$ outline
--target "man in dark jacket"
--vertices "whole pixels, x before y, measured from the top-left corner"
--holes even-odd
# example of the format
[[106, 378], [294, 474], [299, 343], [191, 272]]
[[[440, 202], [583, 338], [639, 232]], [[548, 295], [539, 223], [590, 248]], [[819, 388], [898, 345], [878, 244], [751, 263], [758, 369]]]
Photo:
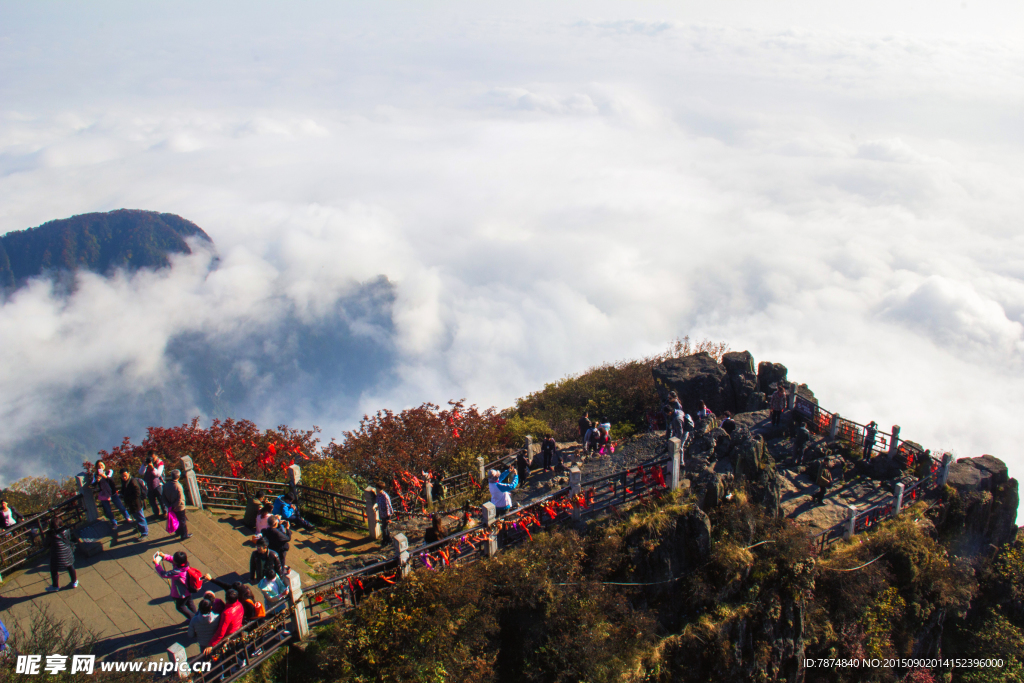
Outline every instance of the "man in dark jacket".
[[148, 488], [145, 482], [139, 477], [132, 477], [127, 469], [122, 468], [120, 472], [121, 482], [121, 498], [137, 527], [139, 534], [137, 541], [148, 537], [148, 524], [143, 507], [148, 494]]
[[175, 516], [179, 524], [177, 532], [181, 540], [192, 538], [192, 534], [188, 532], [187, 517], [185, 510], [186, 501], [184, 491], [180, 482], [180, 471], [176, 469], [169, 472], [170, 480], [165, 482], [162, 491], [163, 497], [167, 505], [168, 513]]
[[275, 552], [280, 557], [280, 561], [283, 568], [287, 567], [286, 562], [286, 555], [290, 547], [289, 542], [291, 535], [287, 522], [283, 523], [277, 516], [271, 518], [270, 525], [263, 533], [263, 538], [267, 540], [269, 548]]
[[579, 439], [586, 447], [585, 438], [587, 434], [593, 426], [588, 412], [584, 412], [583, 416], [578, 420]]
[[280, 556], [274, 551], [269, 549], [268, 543], [265, 538], [260, 538], [257, 542], [255, 551], [251, 554], [250, 563], [250, 583], [255, 585], [264, 579], [272, 579], [277, 576], [283, 576], [283, 567]]
[[260, 489], [253, 497], [248, 499], [245, 512], [243, 518], [243, 524], [247, 527], [254, 530], [256, 529], [256, 518], [265, 503], [266, 492]]
[[793, 452], [793, 456], [797, 464], [802, 464], [807, 444], [811, 441], [811, 435], [807, 428], [806, 424], [801, 422], [794, 437]]

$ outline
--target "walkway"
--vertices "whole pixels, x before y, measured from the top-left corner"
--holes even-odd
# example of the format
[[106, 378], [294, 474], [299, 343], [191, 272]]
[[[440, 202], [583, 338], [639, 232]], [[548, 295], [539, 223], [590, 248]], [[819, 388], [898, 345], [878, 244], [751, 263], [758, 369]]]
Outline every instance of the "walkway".
[[[120, 533], [120, 543], [112, 546], [108, 522], [98, 522], [80, 532], [80, 537], [103, 539], [103, 551], [90, 558], [75, 556], [80, 588], [51, 593], [44, 590], [50, 584], [48, 555], [37, 560], [26, 569], [7, 577], [0, 590], [0, 607], [6, 624], [28, 628], [39, 609], [49, 611], [52, 616], [70, 622], [81, 622], [101, 640], [96, 651], [103, 656], [118, 652], [117, 659], [164, 658], [167, 647], [175, 641], [188, 646], [188, 656], [198, 655], [198, 645], [188, 640], [183, 618], [169, 596], [169, 582], [156, 574], [151, 560], [156, 550], [169, 554], [185, 549], [192, 565], [226, 583], [248, 579], [249, 558], [253, 548], [239, 518], [228, 512], [189, 510], [189, 525], [194, 537], [182, 543], [165, 532], [162, 523], [152, 523], [148, 541], [135, 543], [136, 533]], [[353, 530], [321, 529], [311, 533], [295, 532], [287, 559], [292, 569], [300, 573], [304, 586], [321, 579], [327, 565], [348, 556], [358, 555], [375, 546], [366, 544], [366, 535]], [[69, 581], [65, 571], [60, 578], [62, 587]], [[214, 585], [207, 586], [223, 597], [223, 591]]]

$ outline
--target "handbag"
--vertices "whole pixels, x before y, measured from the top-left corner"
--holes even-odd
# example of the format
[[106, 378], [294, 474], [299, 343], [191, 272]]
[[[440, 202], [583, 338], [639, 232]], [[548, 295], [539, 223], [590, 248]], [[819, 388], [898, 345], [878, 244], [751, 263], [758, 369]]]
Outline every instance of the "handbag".
[[179, 523], [176, 516], [172, 510], [167, 510], [167, 518], [166, 531], [169, 533], [175, 533], [179, 527]]

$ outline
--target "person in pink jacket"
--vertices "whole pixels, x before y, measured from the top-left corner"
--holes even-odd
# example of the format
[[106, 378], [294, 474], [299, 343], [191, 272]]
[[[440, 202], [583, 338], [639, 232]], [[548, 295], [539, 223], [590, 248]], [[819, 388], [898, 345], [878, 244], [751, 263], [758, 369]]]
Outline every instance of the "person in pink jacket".
[[241, 629], [243, 624], [244, 610], [243, 606], [239, 601], [238, 591], [230, 588], [226, 593], [225, 607], [218, 619], [217, 629], [208, 647], [203, 650], [203, 655], [208, 656], [216, 646], [227, 637]]
[[[187, 583], [187, 575], [189, 568], [187, 554], [183, 551], [177, 551], [173, 556], [161, 553], [155, 554], [153, 559], [156, 572], [162, 577], [171, 580], [171, 596], [175, 601], [176, 609], [186, 617], [186, 625], [190, 622], [197, 610]], [[172, 562], [172, 569], [164, 569], [163, 562]]]

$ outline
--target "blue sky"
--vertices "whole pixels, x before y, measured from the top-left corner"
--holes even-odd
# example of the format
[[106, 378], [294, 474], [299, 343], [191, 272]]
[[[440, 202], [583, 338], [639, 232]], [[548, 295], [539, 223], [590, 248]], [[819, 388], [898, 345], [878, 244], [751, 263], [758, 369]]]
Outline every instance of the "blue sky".
[[216, 277], [205, 277], [204, 255], [179, 262], [169, 274], [114, 281], [92, 280], [68, 303], [37, 286], [0, 308], [0, 413], [9, 427], [0, 452], [16, 440], [151, 391], [170, 390], [181, 377], [165, 349], [184, 333], [236, 340], [299, 319], [315, 326], [378, 274], [394, 283], [393, 328], [351, 328], [388, 349], [379, 380], [333, 390], [354, 393], [336, 404], [275, 405], [257, 418], [317, 424], [336, 437], [364, 411], [458, 398], [501, 407], [544, 383], [602, 361], [657, 352], [676, 334], [719, 339], [790, 368], [792, 377], [811, 385], [825, 406], [853, 419], [901, 425], [906, 437], [962, 455], [993, 453], [1020, 469], [1021, 360], [1024, 349], [1024, 127], [1024, 10], [1019, 3], [881, 2], [825, 11], [820, 3], [527, 3], [508, 9], [488, 3], [163, 3], [31, 3], [0, 6], [0, 233], [79, 213], [125, 207], [174, 212], [199, 224], [215, 239], [222, 262]]

